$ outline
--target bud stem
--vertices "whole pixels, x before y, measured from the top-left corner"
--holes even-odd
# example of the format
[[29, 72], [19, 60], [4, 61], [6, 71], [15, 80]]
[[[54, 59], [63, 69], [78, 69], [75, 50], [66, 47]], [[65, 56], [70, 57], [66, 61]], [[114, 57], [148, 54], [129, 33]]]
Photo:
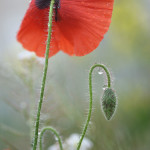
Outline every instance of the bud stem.
[[92, 66], [89, 73], [89, 91], [90, 97], [89, 110], [86, 123], [83, 130], [82, 134], [77, 147], [77, 150], [80, 150], [81, 145], [87, 130], [91, 117], [93, 104], [93, 99], [92, 84], [92, 74], [94, 69], [98, 67], [99, 67], [103, 68], [106, 73], [108, 82], [108, 88], [112, 87], [111, 86], [111, 81], [110, 74], [108, 70], [104, 65], [100, 64], [96, 64]]

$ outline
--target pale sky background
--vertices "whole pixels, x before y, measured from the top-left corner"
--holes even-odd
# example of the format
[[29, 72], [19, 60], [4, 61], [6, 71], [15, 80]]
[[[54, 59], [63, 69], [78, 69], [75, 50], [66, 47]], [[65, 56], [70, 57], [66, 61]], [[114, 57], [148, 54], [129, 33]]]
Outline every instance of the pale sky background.
[[[16, 45], [18, 46], [16, 40], [16, 34], [21, 22], [21, 21], [28, 6], [29, 2], [28, 0], [0, 0], [0, 51], [6, 51], [7, 50]], [[1, 53], [3, 52], [0, 52]]]

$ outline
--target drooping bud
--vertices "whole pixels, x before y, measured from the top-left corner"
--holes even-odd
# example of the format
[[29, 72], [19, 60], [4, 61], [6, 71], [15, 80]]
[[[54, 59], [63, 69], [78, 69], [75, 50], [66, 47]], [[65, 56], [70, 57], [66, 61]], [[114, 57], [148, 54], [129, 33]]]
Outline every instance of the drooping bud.
[[102, 98], [102, 103], [101, 101], [102, 108], [104, 115], [108, 121], [109, 120], [113, 117], [113, 116], [116, 109], [117, 103], [117, 98], [115, 94], [115, 90], [114, 92], [111, 88], [106, 88], [104, 91]]

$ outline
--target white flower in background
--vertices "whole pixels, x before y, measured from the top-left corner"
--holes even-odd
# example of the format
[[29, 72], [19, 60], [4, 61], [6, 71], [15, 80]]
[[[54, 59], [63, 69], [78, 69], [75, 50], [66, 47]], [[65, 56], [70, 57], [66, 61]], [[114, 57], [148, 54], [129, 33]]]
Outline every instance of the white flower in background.
[[22, 61], [27, 62], [34, 61], [40, 64], [41, 65], [43, 65], [45, 61], [44, 58], [41, 58], [37, 56], [36, 55], [34, 52], [26, 51], [27, 50], [20, 52], [18, 55], [18, 59]]
[[41, 57], [37, 57], [36, 61], [37, 59], [37, 61], [40, 65], [44, 65], [45, 61], [45, 58]]
[[[78, 134], [73, 134], [66, 140], [65, 145], [66, 143], [66, 150], [68, 146], [68, 150], [75, 150], [77, 147], [78, 141], [79, 143], [80, 135]], [[85, 138], [84, 137], [80, 150], [90, 150], [92, 148], [93, 144], [89, 139]]]
[[[76, 150], [78, 142], [79, 142], [80, 136], [80, 135], [75, 133], [73, 134], [69, 137], [69, 138], [65, 140], [63, 145], [64, 149], [65, 150]], [[84, 137], [80, 150], [90, 150], [93, 146], [93, 144], [89, 139], [85, 138]], [[48, 150], [59, 150], [59, 145], [57, 144], [50, 146]]]
[[18, 54], [18, 59], [21, 60], [25, 61], [28, 60], [35, 59], [36, 57], [35, 53], [33, 52], [25, 51], [23, 51]]
[[59, 150], [60, 149], [58, 144], [56, 145], [56, 144], [51, 146], [47, 149], [50, 150]]

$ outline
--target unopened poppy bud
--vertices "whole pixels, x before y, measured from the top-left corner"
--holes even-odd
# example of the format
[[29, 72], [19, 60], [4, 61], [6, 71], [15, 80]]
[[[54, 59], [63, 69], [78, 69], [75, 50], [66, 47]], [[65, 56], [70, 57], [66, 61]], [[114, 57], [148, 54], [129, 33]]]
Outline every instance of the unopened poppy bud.
[[117, 99], [115, 94], [115, 90], [114, 92], [111, 88], [106, 88], [104, 91], [102, 98], [102, 102], [101, 105], [102, 103], [102, 108], [104, 115], [108, 121], [109, 120], [110, 120], [114, 114], [114, 113], [116, 109], [117, 101], [116, 103]]

